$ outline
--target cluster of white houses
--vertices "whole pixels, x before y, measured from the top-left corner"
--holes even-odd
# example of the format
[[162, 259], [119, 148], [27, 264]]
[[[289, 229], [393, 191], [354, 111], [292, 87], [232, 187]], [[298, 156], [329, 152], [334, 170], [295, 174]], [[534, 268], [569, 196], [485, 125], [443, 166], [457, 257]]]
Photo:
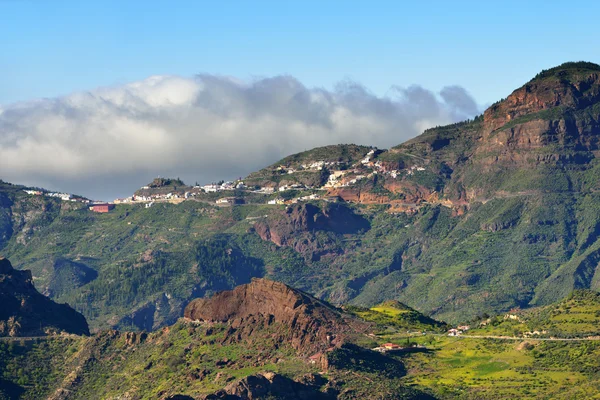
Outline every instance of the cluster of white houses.
[[459, 336], [463, 334], [466, 331], [470, 329], [470, 326], [466, 325], [462, 325], [464, 326], [459, 326], [456, 328], [452, 328], [448, 330], [448, 336]]
[[235, 189], [241, 190], [246, 189], [244, 182], [234, 182], [228, 181], [221, 184], [210, 184], [202, 186], [194, 186], [195, 189], [200, 189], [207, 193], [211, 193], [230, 190], [237, 190]]
[[189, 192], [185, 192], [184, 194], [172, 193], [163, 194], [139, 195], [132, 195], [131, 197], [115, 199], [113, 204], [147, 203], [162, 202], [179, 203], [185, 200], [194, 196], [196, 194]]
[[311, 195], [302, 196], [288, 200], [285, 200], [279, 197], [274, 199], [269, 200], [268, 199], [267, 204], [272, 205], [295, 204], [304, 201], [319, 200], [323, 198], [317, 194], [309, 194]]
[[78, 197], [73, 196], [72, 194], [55, 192], [49, 192], [38, 190], [25, 189], [24, 192], [30, 195], [39, 196], [45, 196], [50, 197], [57, 198], [63, 201], [79, 202], [86, 203], [90, 203], [90, 200]]
[[331, 167], [336, 166], [341, 164], [341, 162], [331, 161], [315, 161], [308, 164], [303, 164], [296, 168], [289, 167], [284, 165], [281, 165], [275, 168], [275, 171], [289, 174], [293, 174], [299, 171], [319, 171], [326, 167]]
[[[390, 176], [395, 179], [402, 173], [398, 170], [387, 170], [384, 166], [381, 161], [373, 161], [373, 157], [375, 156], [376, 150], [372, 149], [357, 163], [351, 169], [346, 169], [332, 170], [327, 182], [323, 187], [330, 188], [348, 187], [355, 184], [361, 180], [370, 178], [378, 174], [382, 174]], [[329, 168], [342, 165], [342, 162], [334, 162], [316, 161], [310, 164], [302, 164], [297, 170], [293, 168], [282, 165], [278, 166], [275, 171], [283, 172], [288, 174], [292, 174], [298, 171], [305, 170], [321, 170], [325, 167]], [[406, 175], [412, 175], [416, 172], [425, 171], [426, 167], [414, 165], [406, 170]], [[279, 187], [279, 191], [294, 189], [293, 185]], [[364, 170], [366, 168], [372, 169], [371, 173], [366, 174]]]
[[[343, 162], [322, 160], [306, 163], [296, 167], [281, 165], [275, 167], [274, 171], [284, 174], [293, 174], [300, 171], [320, 171], [326, 168], [331, 171], [327, 181], [323, 187], [312, 187], [299, 183], [286, 183], [278, 186], [271, 182], [272, 186], [256, 187], [247, 187], [242, 180], [230, 181], [196, 186], [182, 194], [178, 193], [135, 195], [127, 198], [114, 200], [114, 204], [131, 203], [146, 203], [147, 208], [156, 202], [163, 202], [178, 203], [196, 196], [201, 193], [215, 193], [239, 190], [266, 195], [293, 190], [324, 190], [352, 186], [362, 180], [371, 178], [378, 174], [390, 176], [395, 179], [404, 171], [407, 175], [411, 175], [418, 171], [425, 171], [425, 167], [415, 165], [403, 171], [395, 170], [387, 170], [380, 161], [374, 161], [377, 150], [372, 148], [364, 157], [350, 168], [344, 169]], [[266, 201], [268, 205], [291, 204], [303, 201], [320, 200], [321, 196], [316, 193], [286, 200], [280, 197]], [[214, 202], [218, 205], [230, 205], [243, 203], [242, 199], [225, 194]], [[150, 186], [143, 186], [141, 190], [150, 190]]]

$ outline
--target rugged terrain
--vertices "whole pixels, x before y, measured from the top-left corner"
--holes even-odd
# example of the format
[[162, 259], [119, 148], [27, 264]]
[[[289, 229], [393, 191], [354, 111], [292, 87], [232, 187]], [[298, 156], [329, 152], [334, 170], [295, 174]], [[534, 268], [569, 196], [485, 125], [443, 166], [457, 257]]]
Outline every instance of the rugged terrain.
[[[4, 254], [18, 261], [15, 267], [31, 269], [37, 288], [61, 302], [67, 302], [87, 317], [93, 329], [113, 327], [151, 330], [175, 322], [191, 299], [249, 282], [254, 276], [279, 280], [338, 305], [372, 306], [393, 298], [435, 318], [453, 322], [483, 314], [547, 304], [568, 296], [575, 289], [597, 289], [600, 276], [596, 272], [600, 251], [600, 165], [598, 160], [600, 125], [600, 66], [589, 63], [568, 63], [543, 72], [471, 121], [426, 130], [422, 135], [388, 150], [356, 145], [327, 146], [292, 155], [241, 180], [226, 184], [227, 190], [213, 192], [167, 179], [158, 180], [135, 193], [141, 197], [176, 195], [176, 202], [121, 203], [110, 214], [94, 214], [81, 204], [25, 194], [20, 186], [0, 184], [0, 245]], [[221, 198], [237, 198], [241, 204], [215, 203]]]
[[233, 290], [216, 294], [210, 298], [194, 300], [186, 309], [186, 317], [173, 325], [151, 333], [104, 331], [92, 337], [67, 336], [23, 341], [0, 342], [0, 398], [99, 399], [112, 398], [143, 399], [264, 399], [269, 398], [294, 400], [313, 399], [429, 399], [433, 397], [412, 385], [405, 385], [401, 380], [407, 373], [401, 360], [368, 350], [365, 346], [374, 346], [376, 342], [366, 335], [372, 325], [281, 283], [258, 279]]
[[[173, 325], [153, 332], [102, 331], [91, 337], [70, 335], [0, 340], [0, 399], [175, 399], [196, 400], [219, 399], [468, 399], [593, 398], [598, 395], [597, 359], [600, 354], [600, 330], [597, 323], [600, 301], [596, 292], [579, 290], [560, 303], [469, 321], [460, 336], [447, 336], [446, 325], [425, 316], [398, 302], [386, 302], [370, 309], [348, 307], [349, 314], [293, 288], [277, 282], [257, 278], [249, 284], [190, 303], [185, 317]], [[396, 349], [381, 352], [387, 346]], [[529, 329], [542, 329], [538, 334]]]
[[186, 307], [184, 315], [189, 320], [215, 323], [231, 321], [232, 333], [239, 340], [244, 337], [253, 335], [257, 325], [280, 324], [293, 327], [291, 331], [282, 333], [278, 340], [289, 344], [297, 350], [313, 354], [344, 343], [345, 334], [355, 334], [359, 332], [367, 332], [370, 327], [365, 323], [355, 319], [312, 297], [278, 282], [254, 278], [251, 283], [239, 286], [233, 290], [220, 292], [209, 299], [195, 299]]
[[80, 335], [89, 335], [88, 324], [83, 316], [65, 304], [58, 304], [38, 292], [33, 285], [31, 272], [27, 270], [21, 271], [15, 270], [7, 259], [0, 257], [0, 337], [42, 336], [50, 334], [70, 333]]

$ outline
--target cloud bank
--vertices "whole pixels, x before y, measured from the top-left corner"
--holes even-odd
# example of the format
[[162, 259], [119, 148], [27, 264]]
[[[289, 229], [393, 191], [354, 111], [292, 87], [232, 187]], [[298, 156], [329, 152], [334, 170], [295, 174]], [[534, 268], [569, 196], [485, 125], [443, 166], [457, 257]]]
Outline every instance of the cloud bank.
[[437, 94], [416, 85], [405, 88], [393, 86], [385, 97], [376, 96], [361, 85], [350, 81], [341, 82], [332, 90], [308, 88], [290, 75], [255, 80], [249, 83], [222, 76], [203, 74], [192, 78], [158, 76], [121, 86], [76, 93], [64, 97], [0, 106], [0, 180], [52, 188], [105, 199], [129, 194], [156, 176], [178, 176], [190, 183], [203, 183], [243, 176], [290, 154], [323, 145], [345, 143], [373, 145], [384, 148], [396, 145], [419, 134], [428, 127], [450, 123], [472, 117], [479, 112], [477, 104], [464, 88], [456, 86], [445, 87]]

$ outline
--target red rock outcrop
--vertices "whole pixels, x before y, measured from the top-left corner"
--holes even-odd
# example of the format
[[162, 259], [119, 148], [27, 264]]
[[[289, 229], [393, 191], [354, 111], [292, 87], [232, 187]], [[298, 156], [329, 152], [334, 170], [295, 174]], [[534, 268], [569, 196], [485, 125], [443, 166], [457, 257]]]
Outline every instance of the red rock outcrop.
[[265, 279], [254, 278], [251, 283], [239, 286], [232, 290], [220, 292], [209, 298], [195, 299], [186, 308], [184, 314], [186, 319], [214, 323], [227, 323], [231, 326], [228, 331], [226, 341], [251, 339], [254, 334], [263, 335], [265, 330], [255, 328], [272, 327], [282, 343], [287, 343], [297, 350], [302, 350], [307, 356], [341, 344], [348, 335], [369, 329], [369, 325], [343, 313], [329, 305], [307, 294], [281, 283]]
[[574, 80], [564, 79], [559, 75], [546, 79], [536, 79], [516, 90], [503, 101], [487, 109], [484, 114], [484, 123], [487, 131], [492, 131], [519, 117], [560, 106], [579, 109], [600, 101], [600, 76], [598, 72], [589, 71], [588, 73], [581, 73]]

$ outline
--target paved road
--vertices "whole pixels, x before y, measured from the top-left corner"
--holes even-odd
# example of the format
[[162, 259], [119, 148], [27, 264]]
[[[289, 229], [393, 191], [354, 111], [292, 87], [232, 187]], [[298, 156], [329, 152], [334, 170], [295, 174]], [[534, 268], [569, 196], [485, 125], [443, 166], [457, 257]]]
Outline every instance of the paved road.
[[[450, 336], [446, 333], [427, 333], [428, 336], [437, 336], [444, 337], [463, 338], [486, 339], [521, 341], [527, 340], [530, 341], [600, 341], [600, 336], [589, 337], [579, 338], [558, 338], [550, 337], [552, 338], [529, 337], [506, 336], [484, 335], [472, 335], [464, 334], [456, 336]], [[414, 337], [423, 336], [419, 333], [412, 332], [407, 335]]]
[[69, 337], [67, 336], [38, 336], [36, 337], [0, 337], [0, 341], [10, 342], [11, 341], [30, 341], [45, 340], [59, 338], [65, 339]]
[[523, 340], [546, 341], [595, 341], [600, 340], [600, 337], [571, 338], [549, 338], [527, 337], [518, 337], [502, 336], [480, 335], [459, 335], [458, 338], [476, 338], [487, 339], [510, 340]]

